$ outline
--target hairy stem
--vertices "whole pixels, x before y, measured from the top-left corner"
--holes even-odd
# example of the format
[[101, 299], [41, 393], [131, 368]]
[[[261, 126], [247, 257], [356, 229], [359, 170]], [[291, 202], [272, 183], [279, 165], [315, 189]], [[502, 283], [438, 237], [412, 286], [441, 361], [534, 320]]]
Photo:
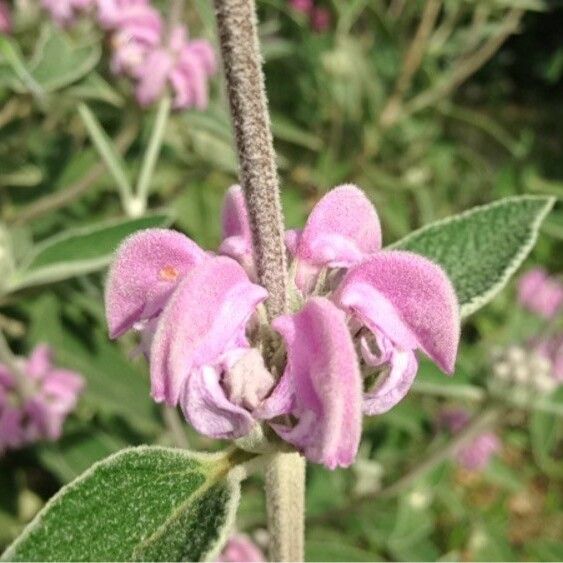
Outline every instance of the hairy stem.
[[[267, 289], [269, 296], [266, 306], [270, 320], [287, 310], [287, 269], [284, 240], [284, 229], [277, 171], [260, 54], [254, 0], [215, 0], [216, 15], [228, 96], [240, 167], [240, 177], [252, 228], [254, 256], [259, 283]], [[266, 496], [271, 559], [275, 561], [303, 561], [305, 462], [299, 454], [275, 454], [268, 463], [266, 471]]]
[[268, 527], [270, 534], [270, 557], [272, 561], [304, 561], [304, 525], [303, 518], [304, 514], [305, 462], [304, 458], [298, 453], [286, 453], [273, 456], [266, 469], [266, 484]]
[[267, 309], [270, 319], [286, 311], [287, 291], [287, 274], [284, 239], [284, 230], [278, 179], [263, 75], [261, 65], [254, 0], [215, 0], [216, 15], [228, 95], [240, 167], [240, 178], [248, 209], [252, 232], [255, 260], [259, 281], [269, 292]]

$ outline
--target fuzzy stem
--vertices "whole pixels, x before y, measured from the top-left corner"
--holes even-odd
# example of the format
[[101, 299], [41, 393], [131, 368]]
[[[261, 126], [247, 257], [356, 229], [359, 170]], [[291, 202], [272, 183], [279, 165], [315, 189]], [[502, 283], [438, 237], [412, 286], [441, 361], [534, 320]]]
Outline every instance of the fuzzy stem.
[[248, 209], [252, 233], [256, 267], [259, 281], [269, 292], [267, 307], [269, 317], [273, 318], [286, 310], [287, 292], [287, 274], [284, 239], [284, 229], [275, 156], [260, 56], [254, 0], [215, 0], [216, 15], [228, 95], [240, 167], [240, 178]]
[[[214, 0], [227, 89], [240, 167], [240, 177], [248, 210], [253, 239], [254, 257], [259, 283], [268, 290], [269, 296], [266, 306], [269, 319], [274, 318], [287, 310], [287, 269], [284, 240], [284, 229], [278, 180], [259, 46], [255, 5], [253, 0]], [[266, 498], [270, 539], [270, 558], [275, 561], [303, 561], [304, 522], [305, 462], [299, 454], [275, 454], [268, 463], [266, 471]]]
[[265, 478], [268, 524], [268, 528], [270, 535], [270, 557], [272, 561], [304, 561], [304, 524], [305, 460], [300, 454], [296, 453], [275, 454], [267, 466]]

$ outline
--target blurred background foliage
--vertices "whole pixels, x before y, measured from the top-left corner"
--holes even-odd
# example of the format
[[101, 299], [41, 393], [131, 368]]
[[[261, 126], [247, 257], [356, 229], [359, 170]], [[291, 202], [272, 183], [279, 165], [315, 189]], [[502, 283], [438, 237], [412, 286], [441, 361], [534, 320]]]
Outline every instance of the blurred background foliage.
[[[312, 32], [305, 17], [283, 0], [258, 0], [266, 75], [287, 222], [289, 227], [300, 226], [314, 202], [334, 185], [347, 182], [359, 184], [374, 201], [382, 219], [385, 242], [390, 243], [423, 224], [482, 203], [519, 193], [563, 194], [563, 80], [563, 3], [537, 0], [336, 0], [326, 4], [332, 18], [326, 32]], [[309, 467], [307, 557], [311, 560], [562, 560], [562, 431], [563, 393], [556, 391], [549, 412], [511, 409], [497, 426], [503, 449], [483, 472], [469, 472], [450, 460], [432, 465], [417, 478], [387, 489], [448, 441], [435, 425], [437, 412], [447, 404], [479, 410], [473, 389], [487, 389], [493, 348], [523, 341], [538, 331], [538, 321], [516, 307], [513, 287], [466, 322], [457, 374], [446, 382], [424, 362], [418, 377], [419, 388], [391, 412], [366, 422], [360, 461], [352, 470], [329, 472], [319, 467]], [[85, 100], [121, 155], [130, 179], [139, 172], [156, 113], [141, 109], [134, 103], [129, 84], [109, 73], [106, 46], [98, 30], [87, 22], [64, 31], [54, 28], [28, 0], [11, 39], [2, 39], [0, 53], [0, 179], [2, 283], [27, 260], [27, 270], [87, 258], [104, 261], [115, 239], [97, 237], [99, 221], [126, 221], [112, 177], [108, 174], [76, 109]], [[24, 355], [39, 341], [53, 345], [58, 362], [83, 374], [88, 385], [76, 412], [67, 422], [62, 440], [11, 452], [0, 458], [0, 546], [5, 545], [63, 483], [68, 482], [93, 462], [127, 445], [146, 443], [173, 444], [179, 437], [200, 450], [222, 446], [197, 436], [169, 412], [163, 412], [149, 399], [147, 368], [142, 358], [130, 359], [137, 345], [132, 336], [114, 344], [107, 339], [103, 308], [103, 273], [77, 270], [80, 275], [40, 278], [6, 293], [0, 300], [0, 326], [16, 350]], [[211, 250], [219, 244], [221, 201], [227, 187], [236, 181], [237, 167], [221, 77], [215, 78], [208, 110], [176, 113], [169, 120], [151, 188], [149, 224], [171, 224]], [[557, 273], [560, 269], [563, 211], [557, 208], [548, 218], [530, 262]], [[260, 478], [253, 478], [245, 487], [238, 525], [263, 540], [264, 512]], [[215, 39], [212, 5], [208, 0], [187, 0], [184, 10], [192, 35]], [[46, 94], [38, 97], [24, 82], [28, 71]], [[57, 247], [57, 240], [36, 246], [54, 235], [70, 241], [70, 246]], [[166, 11], [166, 1], [154, 3]]]

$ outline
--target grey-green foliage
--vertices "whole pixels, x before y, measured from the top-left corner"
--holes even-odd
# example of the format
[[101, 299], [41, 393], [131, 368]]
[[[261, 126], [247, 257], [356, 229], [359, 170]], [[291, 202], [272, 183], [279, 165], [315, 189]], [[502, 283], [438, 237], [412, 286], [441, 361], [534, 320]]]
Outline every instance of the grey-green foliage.
[[24, 262], [20, 264], [7, 283], [9, 292], [27, 287], [54, 282], [100, 270], [108, 266], [119, 243], [126, 237], [138, 230], [166, 225], [170, 219], [165, 213], [152, 213], [139, 218], [106, 221], [73, 230], [69, 229], [60, 235], [55, 236], [36, 246]]
[[143, 446], [122, 451], [95, 465], [80, 477], [65, 487], [52, 499], [4, 554], [1, 560], [54, 561], [123, 561], [140, 560], [161, 561], [200, 560], [216, 556], [231, 528], [239, 498], [239, 482], [226, 475], [229, 465], [225, 457], [190, 453], [183, 450]]
[[504, 286], [529, 253], [535, 242], [541, 223], [554, 204], [554, 198], [537, 196], [522, 196], [504, 199], [489, 205], [478, 207], [456, 216], [428, 225], [395, 243], [392, 248], [408, 250], [424, 255], [443, 267], [454, 284], [463, 316], [468, 316], [492, 299]]

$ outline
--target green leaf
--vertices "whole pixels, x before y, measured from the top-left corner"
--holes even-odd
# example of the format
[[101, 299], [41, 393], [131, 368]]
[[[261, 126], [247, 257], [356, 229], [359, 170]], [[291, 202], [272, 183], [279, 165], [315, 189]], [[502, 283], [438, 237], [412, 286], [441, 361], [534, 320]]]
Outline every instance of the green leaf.
[[2, 560], [27, 561], [135, 561], [175, 561], [211, 559], [216, 556], [232, 526], [240, 493], [238, 480], [227, 474], [233, 463], [227, 456], [189, 453], [183, 450], [143, 446], [122, 451], [96, 464], [80, 477], [65, 487], [51, 500], [3, 555]]
[[116, 183], [116, 186], [119, 192], [122, 205], [126, 208], [131, 205], [131, 201], [133, 197], [132, 185], [128, 177], [126, 164], [116, 147], [115, 144], [105, 131], [96, 116], [85, 103], [80, 103], [78, 107], [78, 112], [87, 130], [93, 144], [103, 160], [108, 170]]
[[30, 256], [17, 270], [10, 279], [8, 283], [8, 290], [13, 291], [32, 286], [59, 281], [72, 277], [89, 273], [105, 268], [111, 261], [113, 253], [119, 244], [124, 238], [138, 230], [166, 225], [169, 221], [169, 217], [163, 213], [156, 213], [136, 219], [123, 219], [104, 222], [73, 230], [68, 231], [47, 240], [36, 247]]
[[535, 242], [542, 222], [554, 204], [555, 198], [537, 196], [522, 196], [505, 199], [485, 206], [478, 207], [456, 216], [428, 225], [393, 244], [392, 248], [412, 251], [424, 255], [443, 267], [455, 286], [463, 317], [470, 315], [491, 300], [504, 286], [529, 253]]
[[50, 344], [56, 351], [56, 363], [82, 374], [86, 380], [86, 388], [80, 400], [101, 412], [122, 417], [136, 430], [153, 435], [161, 429], [156, 418], [156, 406], [150, 397], [149, 381], [146, 364], [141, 358], [136, 362], [131, 361], [117, 346], [109, 341], [106, 334], [98, 330], [92, 330], [81, 337], [77, 330], [68, 330], [61, 321], [62, 314], [60, 303], [54, 295], [45, 294], [34, 304], [28, 307], [31, 322], [30, 341], [36, 344], [43, 342]]
[[83, 77], [95, 67], [101, 57], [101, 50], [98, 43], [94, 42], [83, 44], [76, 44], [70, 40], [68, 36], [59, 29], [48, 26], [43, 31], [35, 51], [35, 55], [29, 65], [30, 73], [46, 92], [52, 92], [68, 86]]
[[39, 459], [42, 465], [48, 469], [64, 483], [73, 480], [95, 463], [128, 446], [126, 441], [117, 436], [97, 428], [95, 429], [86, 429], [68, 434], [55, 442], [41, 444], [36, 450]]

